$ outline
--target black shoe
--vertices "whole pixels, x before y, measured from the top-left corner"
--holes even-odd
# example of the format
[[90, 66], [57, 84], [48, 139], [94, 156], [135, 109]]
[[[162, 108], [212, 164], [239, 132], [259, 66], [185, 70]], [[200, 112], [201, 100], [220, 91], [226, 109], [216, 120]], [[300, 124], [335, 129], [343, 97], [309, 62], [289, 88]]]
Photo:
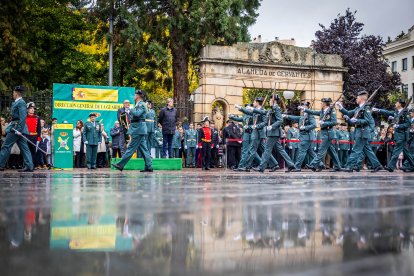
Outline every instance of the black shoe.
[[359, 167], [354, 167], [353, 170], [357, 171], [355, 172], [360, 172], [360, 168]]
[[5, 169], [1, 167], [0, 166], [0, 171], [4, 171]]
[[144, 170], [140, 170], [140, 172], [153, 172], [153, 169], [151, 168], [145, 168]]
[[389, 172], [394, 172], [394, 169], [387, 167], [385, 167], [385, 171], [386, 170]]
[[403, 168], [403, 170], [402, 168], [403, 172], [407, 172], [405, 173], [410, 172], [414, 172], [414, 169]]
[[296, 169], [291, 170], [291, 172], [301, 172], [301, 169], [300, 169], [294, 168]]
[[118, 170], [122, 172], [123, 170], [123, 168], [117, 164], [112, 164], [113, 167]]
[[18, 170], [18, 172], [33, 172], [33, 169], [25, 168]]
[[274, 172], [280, 169], [280, 167], [279, 166], [275, 166], [273, 167], [268, 171], [270, 172]]
[[95, 167], [90, 168], [94, 170], [98, 168]]
[[372, 170], [370, 171], [373, 172], [377, 172], [384, 169], [380, 164], [379, 166], [378, 166]]
[[351, 168], [343, 168], [339, 171], [348, 172], [353, 172], [353, 169]]
[[296, 169], [293, 165], [292, 167], [288, 167], [287, 171], [286, 169], [285, 172], [287, 173], [291, 172]]
[[323, 169], [323, 167], [318, 167], [317, 169], [316, 167], [314, 171], [317, 172], [321, 172]]
[[264, 169], [263, 171], [260, 167], [255, 167], [251, 169], [257, 172], [264, 173]]
[[212, 170], [208, 167], [207, 167], [205, 168], [203, 169], [205, 170]]
[[312, 170], [314, 173], [316, 170], [316, 168], [307, 164], [306, 166], [305, 164], [305, 168]]

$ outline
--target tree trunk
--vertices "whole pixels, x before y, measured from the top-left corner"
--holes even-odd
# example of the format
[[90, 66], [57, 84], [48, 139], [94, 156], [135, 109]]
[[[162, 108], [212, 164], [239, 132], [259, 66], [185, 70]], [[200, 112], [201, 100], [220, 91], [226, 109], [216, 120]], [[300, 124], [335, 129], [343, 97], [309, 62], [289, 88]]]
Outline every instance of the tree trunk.
[[185, 117], [190, 118], [189, 93], [188, 70], [188, 57], [185, 46], [183, 44], [181, 40], [180, 42], [179, 32], [177, 29], [173, 29], [171, 33], [171, 40], [170, 47], [172, 55], [173, 81], [174, 91], [174, 95], [175, 107], [177, 108], [177, 112], [179, 120], [181, 120]]

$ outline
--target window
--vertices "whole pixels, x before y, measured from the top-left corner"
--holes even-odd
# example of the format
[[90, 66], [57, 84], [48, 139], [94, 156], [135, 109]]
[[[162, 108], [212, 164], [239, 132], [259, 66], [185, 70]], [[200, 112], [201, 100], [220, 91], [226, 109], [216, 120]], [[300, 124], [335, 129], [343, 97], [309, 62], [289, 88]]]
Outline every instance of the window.
[[401, 89], [401, 90], [403, 93], [405, 98], [408, 98], [408, 84], [402, 84]]
[[408, 61], [407, 63], [407, 58], [403, 58], [405, 59], [402, 59], [402, 71], [406, 71], [408, 66], [407, 67], [408, 63], [407, 65]]
[[392, 72], [396, 72], [397, 66], [397, 61], [393, 61], [391, 65], [391, 70]]

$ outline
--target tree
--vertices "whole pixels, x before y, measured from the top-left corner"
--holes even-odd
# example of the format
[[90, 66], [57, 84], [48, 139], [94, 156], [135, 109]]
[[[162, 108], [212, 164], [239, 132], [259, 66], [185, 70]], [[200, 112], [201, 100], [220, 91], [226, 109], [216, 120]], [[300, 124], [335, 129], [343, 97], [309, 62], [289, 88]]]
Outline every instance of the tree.
[[192, 60], [196, 58], [201, 48], [207, 44], [229, 45], [239, 41], [249, 41], [248, 27], [255, 22], [257, 15], [256, 11], [260, 4], [260, 0], [180, 0], [152, 0], [148, 1], [138, 0], [125, 1], [128, 10], [134, 15], [136, 21], [143, 30], [150, 35], [149, 40], [156, 42], [169, 49], [172, 57], [172, 68], [174, 95], [180, 116], [188, 116], [189, 106], [189, 66]]
[[401, 83], [398, 73], [390, 73], [387, 71], [388, 65], [382, 54], [384, 45], [381, 37], [370, 35], [361, 35], [364, 24], [356, 21], [355, 16], [356, 12], [352, 12], [347, 8], [345, 15], [340, 15], [330, 23], [329, 29], [320, 23], [321, 30], [316, 31], [316, 40], [312, 42], [312, 46], [317, 53], [328, 54], [337, 54], [341, 56], [343, 60], [343, 65], [348, 68], [348, 72], [344, 73], [345, 106], [354, 105], [356, 96], [359, 91], [364, 89], [371, 93], [381, 85], [384, 86], [378, 93], [375, 100], [376, 106], [387, 108], [391, 106], [389, 100], [388, 94], [393, 91], [397, 91], [398, 87]]

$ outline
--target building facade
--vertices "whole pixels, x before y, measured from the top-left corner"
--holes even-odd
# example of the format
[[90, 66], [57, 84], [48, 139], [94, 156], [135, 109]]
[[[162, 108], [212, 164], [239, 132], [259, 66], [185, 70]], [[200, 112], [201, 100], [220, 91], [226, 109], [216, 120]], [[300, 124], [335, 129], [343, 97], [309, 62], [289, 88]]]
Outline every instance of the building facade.
[[384, 55], [388, 62], [390, 66], [390, 70], [393, 72], [398, 72], [401, 76], [401, 91], [404, 92], [407, 98], [413, 96], [414, 92], [414, 26], [409, 29], [408, 33], [402, 36], [391, 42], [387, 43], [384, 49]]

